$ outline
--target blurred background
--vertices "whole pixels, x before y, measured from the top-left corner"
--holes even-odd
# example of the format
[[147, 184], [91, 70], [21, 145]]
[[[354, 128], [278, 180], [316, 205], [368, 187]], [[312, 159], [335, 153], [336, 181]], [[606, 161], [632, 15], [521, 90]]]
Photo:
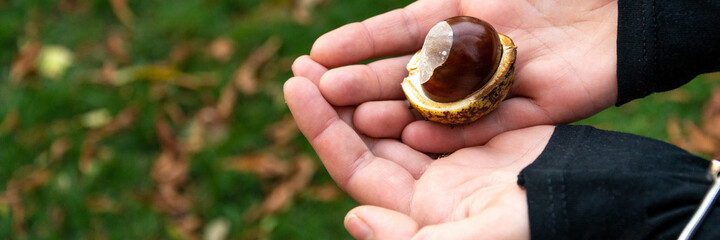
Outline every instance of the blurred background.
[[[315, 39], [331, 29], [409, 4], [410, 0], [367, 1], [363, 0], [145, 0], [0, 0], [0, 172], [0, 239], [350, 239], [343, 226], [343, 216], [357, 204], [337, 188], [296, 126], [284, 102], [281, 84], [291, 76], [290, 66], [295, 57], [308, 53]], [[705, 74], [680, 89], [635, 101], [580, 122], [602, 128], [634, 133], [671, 142], [706, 158], [720, 154], [720, 127], [720, 74]]]

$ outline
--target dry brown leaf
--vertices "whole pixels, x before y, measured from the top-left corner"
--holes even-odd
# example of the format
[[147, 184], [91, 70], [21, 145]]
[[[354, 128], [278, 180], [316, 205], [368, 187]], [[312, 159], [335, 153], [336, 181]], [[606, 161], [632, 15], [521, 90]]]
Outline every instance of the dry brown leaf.
[[668, 138], [669, 142], [675, 145], [688, 151], [693, 151], [692, 147], [688, 145], [688, 142], [684, 135], [680, 126], [679, 120], [675, 117], [670, 117], [666, 124], [666, 130], [668, 134]]
[[294, 158], [295, 166], [294, 173], [288, 178], [272, 189], [261, 204], [259, 208], [249, 210], [245, 218], [250, 221], [255, 221], [265, 215], [276, 213], [288, 206], [297, 194], [306, 188], [316, 169], [315, 163], [310, 157], [303, 155], [299, 155]]
[[62, 227], [62, 226], [65, 221], [65, 215], [63, 209], [63, 208], [57, 206], [53, 206], [50, 212], [50, 220], [53, 225], [53, 227], [58, 228]]
[[106, 196], [92, 196], [87, 199], [86, 205], [88, 209], [93, 212], [104, 213], [116, 213], [120, 210], [116, 203], [113, 199]]
[[69, 138], [65, 137], [63, 137], [53, 141], [51, 144], [49, 152], [49, 157], [51, 161], [57, 161], [61, 159], [70, 148], [72, 143]]
[[22, 199], [22, 194], [32, 191], [46, 184], [51, 177], [51, 173], [48, 169], [40, 168], [38, 169], [27, 166], [15, 170], [16, 175], [17, 177], [12, 178], [8, 181], [7, 186], [3, 197], [10, 207], [13, 213], [12, 220], [13, 226], [13, 230], [16, 235], [23, 235], [26, 233], [25, 224], [25, 210]]
[[9, 111], [0, 124], [0, 135], [2, 134], [11, 132], [18, 128], [19, 126], [20, 119], [19, 114], [16, 108], [14, 108]]
[[118, 85], [118, 79], [118, 72], [117, 67], [115, 63], [111, 61], [105, 61], [102, 67], [99, 72], [99, 81], [101, 84], [112, 85]]
[[165, 119], [160, 118], [155, 121], [158, 138], [162, 147], [162, 151], [155, 162], [151, 171], [151, 176], [156, 185], [156, 191], [154, 197], [155, 206], [169, 217], [173, 225], [178, 231], [184, 239], [200, 239], [196, 232], [202, 223], [198, 217], [191, 213], [192, 197], [191, 189], [188, 185], [188, 176], [190, 156], [188, 152], [180, 146], [172, 129]]
[[115, 59], [119, 63], [127, 63], [130, 59], [125, 43], [126, 41], [122, 34], [118, 33], [113, 33], [108, 36], [106, 40], [106, 46], [108, 51]]
[[170, 62], [171, 64], [176, 66], [181, 65], [186, 62], [192, 53], [194, 48], [192, 43], [186, 42], [185, 43], [181, 43], [174, 46], [170, 52], [169, 56]]
[[135, 16], [134, 15], [128, 6], [128, 0], [109, 0], [112, 7], [112, 9], [117, 18], [119, 19], [121, 23], [130, 29], [134, 29], [134, 20]]
[[237, 98], [237, 91], [232, 81], [228, 81], [224, 87], [219, 97], [216, 107], [221, 117], [225, 119], [229, 119], [232, 114]]
[[214, 107], [205, 107], [196, 113], [189, 127], [188, 135], [184, 140], [182, 145], [187, 152], [194, 153], [199, 151], [206, 146], [209, 146], [217, 144], [223, 141], [227, 138], [227, 123], [226, 119], [222, 117], [219, 111]]
[[188, 162], [181, 158], [177, 158], [178, 156], [170, 150], [164, 150], [155, 162], [151, 172], [151, 176], [155, 183], [157, 191], [155, 195], [155, 199], [156, 205], [161, 211], [171, 215], [188, 213], [191, 205], [190, 195], [180, 191], [186, 182], [188, 170]]
[[706, 104], [703, 111], [703, 130], [716, 139], [720, 140], [720, 87], [715, 88], [710, 99]]
[[187, 117], [181, 107], [177, 103], [173, 101], [170, 101], [163, 105], [163, 109], [166, 114], [175, 125], [183, 125], [187, 122]]
[[88, 2], [84, 1], [74, 0], [63, 0], [58, 3], [58, 9], [64, 13], [83, 14], [87, 13], [88, 8], [89, 10]]
[[242, 155], [228, 158], [223, 161], [226, 169], [227, 169], [245, 172], [250, 172], [256, 174], [261, 178], [271, 178], [287, 176], [291, 172], [291, 167], [289, 163], [280, 159], [276, 156], [270, 153], [257, 153], [259, 154]]
[[234, 42], [230, 38], [226, 37], [218, 37], [210, 43], [209, 48], [208, 46], [208, 51], [212, 57], [215, 60], [223, 63], [229, 61], [232, 57], [234, 53]]
[[296, 22], [302, 25], [306, 25], [310, 24], [313, 10], [316, 6], [323, 2], [323, 0], [295, 0], [295, 4], [293, 10], [293, 16]]
[[196, 239], [200, 239], [199, 235], [196, 233], [202, 225], [201, 219], [194, 215], [190, 214], [185, 214], [175, 220], [174, 219], [174, 223], [181, 234], [185, 239], [191, 240]]
[[97, 154], [98, 150], [97, 144], [105, 138], [125, 129], [130, 127], [135, 121], [139, 113], [139, 109], [135, 106], [129, 106], [119, 112], [111, 121], [99, 128], [93, 129], [87, 133], [81, 147], [80, 161], [79, 159], [79, 169], [84, 173], [89, 173], [93, 168], [94, 164], [94, 160]]
[[40, 53], [41, 47], [40, 43], [35, 41], [28, 41], [21, 47], [19, 52], [13, 61], [11, 65], [10, 72], [10, 79], [13, 84], [17, 84], [27, 75], [32, 72], [36, 70], [35, 62]]
[[697, 151], [707, 154], [713, 154], [716, 150], [719, 145], [716, 139], [713, 138], [705, 133], [693, 123], [689, 120], [684, 122], [685, 128], [688, 133], [688, 138], [689, 142], [693, 147]]
[[155, 127], [157, 136], [161, 146], [163, 150], [167, 150], [176, 155], [180, 152], [180, 148], [177, 144], [176, 138], [171, 126], [170, 126], [168, 122], [161, 118], [157, 118], [155, 121]]
[[271, 37], [262, 45], [251, 53], [249, 57], [241, 64], [235, 74], [235, 84], [239, 91], [246, 95], [252, 95], [256, 93], [258, 88], [258, 81], [257, 72], [259, 68], [277, 53], [282, 43], [278, 37]]
[[25, 209], [22, 202], [21, 190], [20, 190], [16, 179], [12, 179], [8, 182], [6, 190], [4, 194], [4, 197], [11, 209], [12, 213], [12, 221], [13, 231], [15, 235], [21, 236], [26, 234], [24, 223], [25, 221]]
[[332, 184], [326, 184], [328, 185], [314, 186], [311, 187], [305, 192], [309, 195], [319, 201], [325, 202], [329, 202], [339, 200], [343, 193], [336, 185]]
[[685, 103], [690, 101], [691, 99], [692, 101], [692, 94], [686, 89], [674, 89], [674, 90], [663, 94], [662, 97], [667, 100], [673, 102]]
[[677, 119], [673, 118], [668, 120], [667, 130], [670, 142], [690, 152], [698, 154], [708, 155], [712, 157], [716, 156], [720, 156], [720, 130], [716, 127], [720, 125], [720, 88], [716, 88], [713, 92], [712, 96], [706, 103], [703, 110], [702, 122], [699, 127], [691, 121], [687, 120], [683, 123], [684, 133], [681, 128]]
[[265, 129], [267, 135], [271, 140], [274, 146], [282, 147], [287, 145], [299, 132], [297, 125], [294, 119], [291, 115], [287, 115], [280, 121], [272, 124]]

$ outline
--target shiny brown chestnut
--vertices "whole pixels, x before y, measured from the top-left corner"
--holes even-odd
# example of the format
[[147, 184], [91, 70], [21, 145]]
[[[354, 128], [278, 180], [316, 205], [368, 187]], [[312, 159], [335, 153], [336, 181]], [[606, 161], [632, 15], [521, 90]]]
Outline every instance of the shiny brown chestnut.
[[[441, 54], [447, 51], [447, 56], [440, 56], [442, 63], [434, 69], [432, 74], [422, 85], [429, 98], [439, 102], [451, 102], [461, 99], [485, 85], [499, 65], [502, 54], [502, 47], [497, 32], [489, 23], [473, 17], [459, 16], [447, 19], [434, 27], [429, 34], [436, 34], [442, 37], [442, 41], [452, 40], [449, 49], [436, 49]], [[438, 42], [426, 41], [426, 45]], [[449, 25], [451, 31], [447, 32], [448, 28], [444, 24]], [[443, 44], [442, 48], [447, 48], [448, 44]]]
[[512, 39], [505, 35], [496, 32], [492, 26], [481, 20], [470, 17], [454, 17], [438, 23], [429, 31], [422, 48], [411, 59], [407, 65], [408, 75], [403, 81], [401, 85], [410, 105], [428, 120], [446, 124], [462, 124], [474, 121], [495, 109], [508, 93], [514, 77], [514, 67], [517, 51]]

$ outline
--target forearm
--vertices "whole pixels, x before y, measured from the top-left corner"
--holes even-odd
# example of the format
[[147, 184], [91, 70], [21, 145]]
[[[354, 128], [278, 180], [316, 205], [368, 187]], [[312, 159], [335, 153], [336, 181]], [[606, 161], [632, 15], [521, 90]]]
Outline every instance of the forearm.
[[670, 90], [685, 84], [698, 74], [720, 70], [720, 16], [720, 1], [696, 0], [620, 0], [618, 4], [619, 13], [617, 47], [618, 67], [617, 71], [618, 91], [617, 105], [621, 105], [634, 99], [644, 97], [654, 92]]
[[[666, 143], [634, 135], [600, 130], [585, 126], [571, 126], [559, 125], [544, 151], [535, 162], [523, 170], [519, 176], [519, 184], [527, 190], [532, 239], [596, 239], [661, 239], [676, 238], [699, 205], [711, 182], [705, 177], [709, 162]], [[711, 224], [706, 224], [698, 230], [697, 239], [720, 239], [720, 231], [713, 231]], [[716, 208], [704, 222], [708, 223], [720, 222], [720, 208], [716, 203]]]

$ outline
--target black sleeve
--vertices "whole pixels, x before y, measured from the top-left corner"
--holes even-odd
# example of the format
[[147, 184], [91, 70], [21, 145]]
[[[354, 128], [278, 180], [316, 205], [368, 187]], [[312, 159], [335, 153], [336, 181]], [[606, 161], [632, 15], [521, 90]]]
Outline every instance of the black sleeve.
[[618, 19], [617, 56], [618, 106], [637, 98], [642, 98], [654, 92], [671, 90], [686, 83], [699, 74], [720, 70], [720, 1], [716, 0], [619, 0], [618, 5], [619, 12]]
[[[587, 126], [558, 125], [543, 153], [518, 175], [518, 184], [527, 190], [531, 235], [531, 239], [676, 239], [699, 205], [712, 182], [708, 177], [709, 161], [698, 157], [667, 143], [635, 135], [600, 130]], [[720, 201], [716, 201], [712, 210], [693, 239], [720, 239], [720, 231], [716, 226], [720, 221]]]

